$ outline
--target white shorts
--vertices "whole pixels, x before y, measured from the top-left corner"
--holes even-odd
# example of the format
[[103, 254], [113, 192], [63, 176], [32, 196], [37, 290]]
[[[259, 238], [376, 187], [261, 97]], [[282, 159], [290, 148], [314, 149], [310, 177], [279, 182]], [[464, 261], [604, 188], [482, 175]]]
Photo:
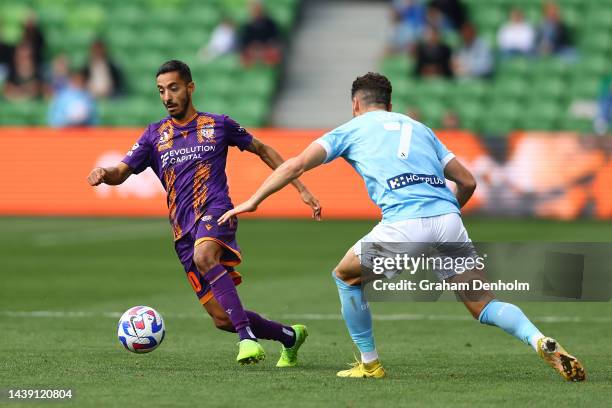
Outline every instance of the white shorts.
[[[417, 257], [425, 247], [439, 246], [444, 243], [451, 243], [452, 250], [447, 255], [454, 257], [458, 256], [467, 257], [477, 255], [459, 214], [455, 213], [450, 213], [437, 216], [411, 219], [390, 223], [379, 223], [366, 235], [353, 246], [353, 252], [362, 260], [363, 243], [416, 243], [410, 246], [411, 256]], [[456, 274], [454, 270], [434, 270], [439, 279], [446, 279]], [[402, 271], [397, 271], [391, 274], [384, 273], [387, 277], [391, 278]], [[460, 245], [460, 254], [457, 253], [457, 243], [466, 245]], [[444, 255], [444, 248], [439, 251]], [[417, 245], [421, 243], [430, 245]], [[407, 246], [403, 245], [404, 251]]]

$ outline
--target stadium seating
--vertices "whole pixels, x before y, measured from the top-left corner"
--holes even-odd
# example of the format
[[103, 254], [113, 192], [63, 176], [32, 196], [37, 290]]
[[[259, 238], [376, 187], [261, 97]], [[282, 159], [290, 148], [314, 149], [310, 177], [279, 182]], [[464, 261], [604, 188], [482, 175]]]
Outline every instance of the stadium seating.
[[[171, 58], [183, 59], [191, 65], [198, 90], [194, 97], [198, 109], [228, 113], [247, 126], [261, 126], [266, 124], [278, 83], [280, 69], [262, 66], [246, 69], [241, 66], [238, 55], [226, 56], [205, 64], [196, 57], [197, 50], [207, 42], [214, 27], [225, 14], [241, 24], [248, 16], [247, 0], [94, 0], [87, 2], [75, 0], [3, 0], [2, 19], [6, 39], [15, 43], [19, 38], [22, 23], [30, 9], [36, 10], [48, 43], [48, 59], [60, 53], [68, 53], [73, 65], [80, 66], [85, 62], [91, 41], [99, 35], [106, 40], [112, 56], [121, 67], [125, 75], [128, 92], [125, 97], [118, 100], [99, 101], [98, 106], [101, 125], [117, 126], [141, 125], [159, 118], [165, 113], [157, 98], [153, 75], [160, 63]], [[46, 121], [46, 103], [40, 101], [17, 103], [8, 103], [0, 99], [0, 125], [43, 125]], [[299, 0], [266, 0], [268, 11], [288, 37], [296, 18]]]
[[[493, 135], [502, 135], [512, 129], [571, 130], [586, 132], [593, 130], [591, 121], [570, 116], [569, 108], [575, 100], [596, 100], [602, 76], [609, 73], [612, 65], [612, 0], [593, 0], [586, 2], [575, 0], [557, 0], [563, 17], [573, 31], [579, 55], [578, 61], [571, 63], [557, 57], [512, 58], [497, 61], [495, 77], [490, 80], [415, 80], [412, 76], [413, 61], [406, 55], [390, 56], [383, 60], [381, 69], [394, 83], [394, 105], [399, 110], [409, 107], [418, 109], [433, 128], [441, 125], [441, 114], [449, 108], [458, 112], [463, 127]], [[464, 0], [482, 37], [494, 46], [498, 28], [506, 20], [510, 7], [517, 6], [523, 10], [527, 19], [536, 24], [540, 21], [542, 2], [529, 0]], [[450, 45], [457, 44], [456, 35], [447, 40]]]

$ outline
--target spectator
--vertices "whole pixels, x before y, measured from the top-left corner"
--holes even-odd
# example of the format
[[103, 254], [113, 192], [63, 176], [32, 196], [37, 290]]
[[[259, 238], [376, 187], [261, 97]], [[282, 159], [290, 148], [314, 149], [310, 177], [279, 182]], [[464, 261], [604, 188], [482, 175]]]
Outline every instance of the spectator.
[[279, 63], [281, 59], [280, 34], [277, 24], [266, 14], [263, 5], [257, 1], [252, 3], [250, 9], [251, 19], [246, 23], [242, 29], [241, 38], [241, 53], [243, 64], [247, 66], [251, 65], [257, 61], [262, 61], [266, 64], [271, 65], [275, 65]]
[[40, 70], [44, 61], [46, 42], [43, 33], [38, 24], [36, 16], [32, 11], [29, 15], [24, 23], [21, 43], [29, 45], [33, 51], [34, 60], [38, 70]]
[[56, 94], [51, 102], [48, 115], [48, 122], [50, 126], [58, 127], [90, 126], [96, 124], [97, 120], [96, 115], [95, 101], [86, 88], [86, 84], [84, 72], [80, 71], [75, 71], [70, 74], [69, 85], [61, 90]]
[[455, 111], [449, 110], [448, 110], [443, 114], [442, 121], [442, 128], [448, 130], [455, 130], [460, 129], [460, 119], [458, 115]]
[[124, 91], [123, 75], [120, 69], [111, 58], [108, 53], [105, 43], [101, 40], [97, 39], [90, 45], [90, 53], [88, 62], [83, 71], [85, 78], [87, 87], [89, 91], [94, 97], [101, 98], [116, 97], [121, 95]]
[[426, 10], [422, 3], [422, 0], [395, 0], [393, 3], [393, 9], [399, 16], [402, 22], [406, 24], [422, 31], [424, 28], [426, 20]]
[[459, 0], [431, 0], [429, 4], [429, 8], [439, 10], [440, 12], [445, 18], [452, 29], [459, 30], [468, 20], [468, 14], [465, 5]]
[[398, 15], [402, 23], [410, 27], [413, 31], [416, 38], [420, 37], [425, 27], [426, 21], [426, 9], [423, 5], [421, 0], [394, 0], [394, 10]]
[[446, 34], [454, 30], [450, 23], [439, 9], [431, 7], [428, 7], [426, 13], [426, 25], [433, 28], [442, 34]]
[[558, 6], [553, 2], [548, 2], [544, 4], [544, 20], [539, 27], [538, 32], [538, 50], [541, 55], [547, 55], [556, 54], [565, 55], [570, 57], [574, 55], [575, 51], [572, 45], [572, 37], [569, 29], [566, 24], [562, 21]]
[[216, 26], [212, 33], [211, 38], [207, 45], [200, 49], [199, 54], [202, 60], [209, 61], [223, 55], [229, 54], [235, 50], [236, 46], [236, 30], [234, 22], [230, 18], [225, 18]]
[[47, 75], [46, 81], [48, 85], [49, 89], [48, 93], [54, 94], [60, 91], [64, 88], [69, 84], [70, 71], [68, 55], [64, 54], [60, 54], [54, 58], [51, 64], [51, 68]]
[[415, 106], [410, 106], [406, 107], [406, 115], [414, 120], [421, 122], [422, 120], [422, 116], [421, 112], [419, 108]]
[[9, 69], [12, 62], [13, 58], [14, 47], [7, 43], [2, 40], [2, 31], [1, 20], [0, 22], [0, 85], [5, 81], [9, 73]]
[[492, 73], [494, 60], [491, 49], [485, 40], [478, 37], [474, 26], [470, 23], [465, 23], [460, 32], [462, 41], [461, 45], [455, 55], [453, 63], [455, 74], [461, 77], [468, 78], [480, 78], [489, 77]]
[[440, 41], [439, 32], [431, 27], [427, 27], [423, 41], [418, 44], [415, 51], [415, 56], [416, 62], [414, 74], [418, 77], [440, 77], [453, 78], [453, 73], [451, 66], [451, 58], [452, 52], [450, 47]]
[[30, 45], [26, 43], [20, 43], [15, 49], [12, 61], [9, 67], [9, 73], [4, 88], [4, 94], [7, 99], [11, 100], [28, 99], [32, 99], [40, 97], [42, 93], [42, 87], [41, 74], [36, 64], [34, 54]]
[[528, 55], [532, 53], [535, 45], [536, 34], [532, 25], [524, 20], [523, 13], [517, 8], [511, 10], [508, 21], [502, 26], [498, 32], [497, 37], [498, 46], [503, 55], [507, 56], [518, 55]]
[[413, 41], [414, 39], [412, 32], [412, 28], [408, 25], [403, 23], [400, 15], [396, 10], [392, 10], [391, 26], [388, 31], [387, 50], [387, 54], [395, 54], [405, 52]]
[[393, 2], [392, 19], [393, 26], [391, 30], [389, 45], [389, 51], [392, 53], [401, 52], [405, 52], [407, 48], [420, 39], [424, 29], [426, 21], [426, 11], [420, 0], [397, 0]]
[[599, 98], [598, 114], [595, 119], [594, 126], [596, 132], [602, 135], [609, 131], [612, 120], [612, 75], [608, 75], [602, 79], [601, 88]]

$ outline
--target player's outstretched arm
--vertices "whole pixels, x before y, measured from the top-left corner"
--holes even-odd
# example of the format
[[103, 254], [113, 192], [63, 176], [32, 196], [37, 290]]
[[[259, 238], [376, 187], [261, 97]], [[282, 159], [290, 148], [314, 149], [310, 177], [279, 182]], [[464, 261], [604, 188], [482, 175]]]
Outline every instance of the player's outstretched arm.
[[[282, 157], [275, 149], [270, 146], [265, 144], [256, 138], [254, 136], [252, 142], [246, 149], [246, 150], [259, 156], [261, 160], [273, 170], [277, 169], [284, 161]], [[321, 209], [319, 201], [306, 187], [300, 180], [295, 179], [290, 182], [299, 192], [303, 202], [311, 207], [313, 211], [313, 218], [319, 220]]]
[[122, 184], [132, 173], [132, 172], [129, 166], [122, 162], [117, 165], [118, 166], [105, 168], [99, 167], [95, 168], [92, 170], [87, 178], [88, 183], [92, 186], [96, 186], [100, 184], [117, 185]]
[[[299, 156], [289, 159], [280, 165], [264, 182], [250, 199], [238, 205], [233, 209], [227, 212], [219, 218], [219, 224], [222, 224], [235, 215], [246, 212], [252, 212], [256, 210], [260, 203], [264, 201], [270, 195], [280, 190], [288, 184], [299, 177], [305, 172], [318, 166], [324, 162], [327, 154], [324, 148], [319, 143], [312, 143], [309, 147], [304, 150]], [[320, 208], [319, 213], [315, 213], [315, 218], [320, 220]]]
[[444, 169], [444, 174], [446, 178], [456, 183], [457, 188], [456, 195], [460, 208], [464, 206], [469, 200], [473, 194], [476, 188], [476, 181], [470, 171], [465, 167], [455, 158], [452, 158]]

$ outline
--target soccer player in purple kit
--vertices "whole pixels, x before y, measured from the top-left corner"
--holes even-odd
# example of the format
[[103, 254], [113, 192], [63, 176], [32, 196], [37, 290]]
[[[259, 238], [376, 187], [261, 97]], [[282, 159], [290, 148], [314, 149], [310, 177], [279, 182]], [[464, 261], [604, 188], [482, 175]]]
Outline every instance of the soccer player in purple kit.
[[[120, 185], [132, 174], [138, 174], [150, 166], [159, 178], [166, 191], [170, 222], [174, 233], [175, 249], [190, 282], [200, 301], [219, 329], [238, 333], [240, 341], [237, 361], [242, 364], [252, 364], [264, 359], [265, 353], [257, 338], [275, 340], [282, 343], [281, 354], [276, 367], [290, 367], [297, 365], [297, 353], [309, 333], [304, 325], [289, 326], [263, 318], [257, 313], [244, 309], [235, 287], [241, 280], [241, 275], [232, 268], [241, 262], [241, 252], [236, 240], [237, 222], [235, 216], [229, 223], [218, 225], [217, 218], [233, 207], [229, 194], [225, 169], [228, 147], [234, 146], [257, 155], [273, 170], [284, 161], [275, 150], [259, 141], [228, 116], [199, 112], [194, 108], [191, 97], [195, 87], [189, 67], [181, 61], [171, 60], [161, 65], [156, 76], [160, 97], [169, 114], [166, 118], [149, 126], [120, 163], [114, 167], [93, 169], [88, 177], [89, 184], [95, 186], [101, 184]], [[292, 183], [300, 193], [302, 200], [313, 209], [313, 218], [320, 220], [321, 208], [318, 201], [300, 181]]]

